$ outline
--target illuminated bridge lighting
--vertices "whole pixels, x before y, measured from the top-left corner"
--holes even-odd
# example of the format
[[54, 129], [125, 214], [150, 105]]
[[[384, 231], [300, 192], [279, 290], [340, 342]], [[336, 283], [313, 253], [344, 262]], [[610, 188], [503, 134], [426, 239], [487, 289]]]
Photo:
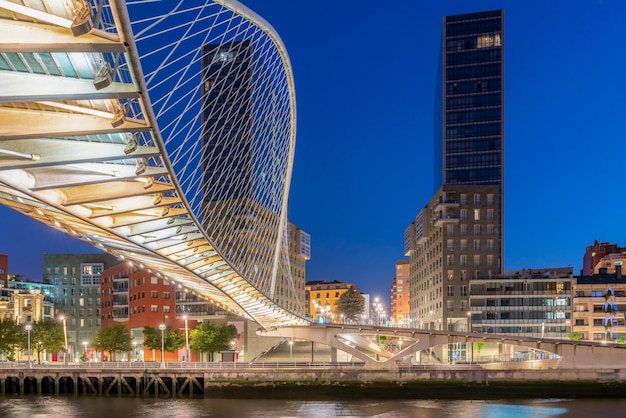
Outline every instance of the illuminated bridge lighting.
[[41, 222], [152, 271], [241, 316], [255, 321], [264, 327], [307, 324], [302, 306], [288, 309], [275, 303], [278, 281], [287, 279], [293, 301], [297, 299], [290, 271], [287, 242], [287, 202], [295, 144], [295, 95], [289, 57], [278, 35], [266, 21], [234, 0], [158, 2], [103, 0], [0, 0], [0, 203]]

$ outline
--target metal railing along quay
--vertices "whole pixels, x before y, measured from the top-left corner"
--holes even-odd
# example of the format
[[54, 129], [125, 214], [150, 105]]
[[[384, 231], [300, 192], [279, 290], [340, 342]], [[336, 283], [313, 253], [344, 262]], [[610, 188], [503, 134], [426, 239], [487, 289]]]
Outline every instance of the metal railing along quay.
[[[173, 370], [234, 370], [257, 369], [340, 369], [348, 370], [365, 368], [365, 364], [361, 362], [188, 362], [167, 362], [163, 365], [158, 362], [87, 362], [63, 364], [64, 363], [33, 363], [30, 368], [36, 370], [59, 369], [69, 369], [84, 370], [88, 369], [109, 370], [156, 370], [160, 369]], [[407, 370], [473, 370], [482, 368], [481, 363], [473, 362], [462, 362], [464, 363], [446, 364], [404, 364], [398, 365], [398, 369]], [[23, 362], [0, 362], [0, 369], [29, 369], [28, 364]]]

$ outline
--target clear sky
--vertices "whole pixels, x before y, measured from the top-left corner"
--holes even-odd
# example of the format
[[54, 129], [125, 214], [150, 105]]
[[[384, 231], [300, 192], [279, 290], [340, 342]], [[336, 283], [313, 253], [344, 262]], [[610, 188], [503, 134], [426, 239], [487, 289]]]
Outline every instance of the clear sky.
[[[571, 266], [578, 274], [585, 248], [596, 239], [626, 246], [626, 192], [624, 181], [626, 146], [622, 124], [626, 116], [626, 0], [527, 0], [521, 1], [469, 0], [347, 0], [324, 2], [294, 0], [241, 0], [276, 28], [289, 52], [295, 78], [298, 114], [297, 146], [289, 208], [289, 219], [312, 235], [312, 259], [308, 262], [307, 280], [336, 280], [355, 283], [362, 291], [388, 299], [396, 261], [403, 258], [403, 231], [433, 195], [433, 104], [443, 16], [495, 9], [505, 9], [505, 269]], [[0, 252], [9, 255], [9, 272], [37, 279], [42, 277], [42, 253], [95, 252], [92, 248], [3, 207], [0, 214], [3, 237]]]

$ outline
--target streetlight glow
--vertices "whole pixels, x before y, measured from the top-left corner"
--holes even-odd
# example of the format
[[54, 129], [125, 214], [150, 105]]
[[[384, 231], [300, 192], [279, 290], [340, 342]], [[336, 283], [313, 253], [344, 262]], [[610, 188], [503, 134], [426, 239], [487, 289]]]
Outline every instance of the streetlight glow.
[[166, 328], [166, 326], [165, 324], [161, 324], [160, 323], [159, 328], [161, 331], [161, 361], [160, 368], [165, 368], [164, 355], [164, 332]]
[[184, 318], [185, 328], [186, 349], [186, 361], [189, 362], [190, 362], [190, 348], [189, 344], [188, 325], [188, 319], [187, 315], [184, 315], [183, 318]]
[[65, 349], [64, 360], [64, 364], [67, 365], [68, 363], [68, 349], [67, 334], [66, 319], [64, 316], [60, 316], [63, 325], [64, 339]]
[[30, 336], [32, 328], [33, 327], [29, 324], [28, 323], [25, 327], [28, 336], [27, 339], [28, 362], [27, 367], [27, 368], [31, 368], [31, 342]]

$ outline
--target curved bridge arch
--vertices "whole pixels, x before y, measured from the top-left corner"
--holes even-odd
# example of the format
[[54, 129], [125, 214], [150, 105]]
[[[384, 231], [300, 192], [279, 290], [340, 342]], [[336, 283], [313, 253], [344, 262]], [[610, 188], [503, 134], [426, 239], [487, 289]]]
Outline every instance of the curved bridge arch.
[[[31, 0], [20, 2], [0, 0], [0, 183], [0, 203], [181, 285], [221, 307], [265, 326], [307, 324], [302, 306], [296, 306], [296, 290], [290, 273], [287, 243], [287, 201], [295, 143], [295, 93], [289, 60], [280, 38], [267, 22], [234, 0], [157, 2]], [[277, 292], [279, 282], [285, 282], [286, 296]]]

